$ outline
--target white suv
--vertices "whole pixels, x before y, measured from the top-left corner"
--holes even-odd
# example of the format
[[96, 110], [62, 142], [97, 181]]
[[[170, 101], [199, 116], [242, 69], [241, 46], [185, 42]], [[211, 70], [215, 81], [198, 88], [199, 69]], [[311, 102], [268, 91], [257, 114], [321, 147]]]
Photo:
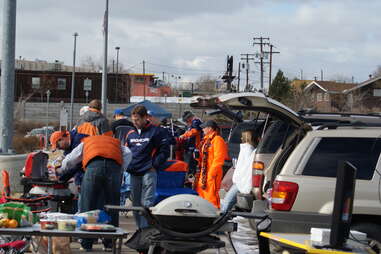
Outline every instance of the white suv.
[[270, 217], [272, 217], [272, 232], [309, 232], [311, 227], [330, 227], [330, 220], [333, 209], [337, 167], [339, 161], [348, 161], [357, 168], [355, 195], [353, 207], [352, 228], [367, 233], [368, 237], [378, 244], [378, 249], [381, 242], [381, 161], [380, 155], [381, 151], [381, 127], [347, 127], [319, 130], [308, 132], [288, 157], [272, 185]]

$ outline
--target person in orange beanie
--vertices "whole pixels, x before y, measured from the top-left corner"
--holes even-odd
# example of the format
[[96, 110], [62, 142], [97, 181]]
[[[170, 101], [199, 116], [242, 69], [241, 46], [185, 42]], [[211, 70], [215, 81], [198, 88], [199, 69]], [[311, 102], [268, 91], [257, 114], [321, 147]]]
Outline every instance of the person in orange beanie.
[[228, 158], [228, 149], [226, 144], [222, 137], [219, 134], [217, 122], [209, 120], [202, 124], [201, 127], [204, 133], [204, 137], [200, 145], [200, 155], [198, 159], [199, 168], [196, 174], [196, 178], [194, 184], [195, 189], [201, 197], [212, 203], [216, 208], [220, 208], [220, 201], [219, 192], [223, 175], [222, 167], [226, 158]]

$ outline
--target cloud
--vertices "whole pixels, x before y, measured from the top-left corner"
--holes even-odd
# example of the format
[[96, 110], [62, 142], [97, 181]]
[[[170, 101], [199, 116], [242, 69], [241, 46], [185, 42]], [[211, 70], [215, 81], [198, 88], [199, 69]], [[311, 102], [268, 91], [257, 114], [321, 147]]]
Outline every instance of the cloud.
[[[260, 47], [252, 45], [254, 37], [269, 37], [271, 42], [280, 53], [273, 56], [273, 74], [279, 67], [291, 78], [299, 76], [302, 69], [306, 78], [313, 78], [323, 69], [327, 78], [338, 73], [347, 76], [354, 76], [359, 80], [367, 78], [380, 62], [379, 42], [381, 38], [379, 13], [381, 2], [376, 0], [361, 1], [349, 0], [291, 0], [287, 1], [271, 0], [242, 0], [234, 2], [227, 0], [201, 0], [189, 1], [167, 0], [160, 1], [154, 0], [116, 0], [110, 2], [109, 47], [109, 60], [116, 57], [115, 45], [120, 47], [120, 61], [125, 66], [135, 66], [133, 71], [142, 71], [142, 61], [155, 64], [147, 64], [148, 71], [160, 73], [166, 72], [184, 76], [194, 80], [205, 74], [220, 76], [226, 67], [226, 55], [233, 55], [237, 72], [237, 63], [243, 53], [256, 53]], [[77, 56], [79, 60], [91, 55], [95, 59], [101, 59], [103, 54], [102, 22], [106, 0], [68, 0], [64, 1], [34, 0], [32, 1], [19, 1], [17, 13], [16, 56], [22, 56], [28, 59], [60, 60], [68, 64], [72, 63], [73, 43], [73, 33], [78, 31]], [[251, 62], [250, 77], [258, 86], [259, 74], [259, 67]]]

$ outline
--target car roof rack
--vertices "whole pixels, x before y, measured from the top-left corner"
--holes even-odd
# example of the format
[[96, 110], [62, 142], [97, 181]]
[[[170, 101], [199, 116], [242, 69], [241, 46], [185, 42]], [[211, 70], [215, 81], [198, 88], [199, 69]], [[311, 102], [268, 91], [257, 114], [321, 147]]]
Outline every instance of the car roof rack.
[[331, 129], [336, 129], [340, 127], [381, 127], [381, 124], [379, 123], [367, 123], [359, 121], [355, 121], [351, 122], [347, 121], [336, 121], [338, 122], [334, 122], [326, 123], [318, 127], [316, 130]]
[[324, 115], [328, 116], [330, 115], [335, 116], [333, 115], [344, 117], [356, 117], [354, 116], [364, 117], [381, 118], [381, 113], [365, 113], [367, 114], [360, 113], [356, 113], [346, 112], [348, 113], [342, 112], [319, 112], [315, 110], [309, 109], [304, 109], [306, 110], [302, 110], [298, 111], [298, 114], [302, 115], [300, 116], [317, 115], [324, 116]]

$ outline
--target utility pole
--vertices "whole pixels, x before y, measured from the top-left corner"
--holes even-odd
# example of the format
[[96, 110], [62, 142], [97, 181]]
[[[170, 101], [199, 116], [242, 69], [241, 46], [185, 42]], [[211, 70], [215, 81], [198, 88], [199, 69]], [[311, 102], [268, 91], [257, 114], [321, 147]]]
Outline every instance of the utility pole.
[[[269, 38], [259, 37], [254, 37], [253, 40], [254, 40], [253, 45], [260, 45], [260, 74], [261, 88], [263, 92], [263, 80], [264, 82], [263, 75], [264, 70], [263, 65], [264, 64], [263, 61], [264, 56], [263, 47], [265, 45], [270, 45], [269, 42], [263, 42], [265, 41], [269, 41]], [[259, 42], [255, 42], [255, 41], [259, 40]]]
[[321, 81], [323, 81], [323, 70], [321, 68]]
[[241, 54], [241, 56], [245, 56], [246, 57], [241, 57], [241, 60], [245, 60], [246, 62], [246, 67], [245, 65], [246, 71], [246, 86], [244, 90], [244, 91], [248, 91], [249, 89], [249, 60], [254, 60], [254, 54]]
[[117, 53], [116, 60], [116, 66], [115, 83], [115, 95], [114, 100], [117, 101], [118, 87], [118, 78], [119, 62], [119, 53], [120, 47], [118, 46], [116, 47], [115, 48]]
[[108, 74], [107, 65], [107, 61], [108, 41], [108, 20], [109, 4], [109, 0], [106, 0], [106, 4], [105, 9], [103, 29], [104, 39], [104, 43], [103, 62], [102, 81], [101, 98], [102, 106], [102, 110], [103, 114], [107, 117], [107, 72]]
[[146, 98], [146, 85], [145, 70], [145, 62], [143, 59], [143, 81], [144, 79], [143, 86], [143, 91], [144, 101]]
[[2, 44], [1, 83], [0, 102], [1, 117], [0, 118], [0, 139], [1, 151], [3, 154], [7, 154], [12, 146], [13, 126], [14, 91], [15, 71], [15, 44], [16, 22], [16, 6], [17, 0], [5, 0], [3, 1]]
[[300, 79], [303, 80], [303, 69], [300, 70], [301, 75]]
[[240, 71], [241, 65], [240, 61], [238, 67], [238, 77], [237, 90], [238, 94], [240, 91], [240, 75], [241, 69]]
[[73, 63], [72, 76], [71, 87], [71, 91], [70, 110], [70, 125], [69, 129], [71, 130], [73, 126], [74, 118], [73, 111], [74, 99], [75, 81], [75, 76], [76, 58], [76, 43], [78, 34], [76, 31], [73, 35], [74, 37], [73, 56]]
[[[269, 76], [269, 87], [270, 87], [272, 79], [272, 55], [274, 54], [278, 54], [281, 52], [274, 52], [273, 49], [274, 46], [271, 43], [270, 46], [270, 53], [269, 51], [270, 57], [270, 61]], [[266, 51], [265, 53], [267, 53]]]

